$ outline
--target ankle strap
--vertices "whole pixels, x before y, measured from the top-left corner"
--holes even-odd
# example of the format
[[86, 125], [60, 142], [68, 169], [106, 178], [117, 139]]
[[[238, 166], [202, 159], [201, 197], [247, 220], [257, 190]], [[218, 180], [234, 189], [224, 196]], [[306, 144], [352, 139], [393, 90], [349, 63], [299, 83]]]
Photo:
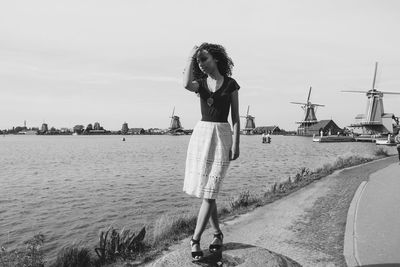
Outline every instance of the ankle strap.
[[200, 239], [198, 240], [196, 240], [192, 238], [191, 241], [193, 244], [199, 244], [200, 243]]
[[224, 233], [220, 232], [216, 234], [214, 234], [214, 238], [222, 239], [223, 238], [223, 234]]

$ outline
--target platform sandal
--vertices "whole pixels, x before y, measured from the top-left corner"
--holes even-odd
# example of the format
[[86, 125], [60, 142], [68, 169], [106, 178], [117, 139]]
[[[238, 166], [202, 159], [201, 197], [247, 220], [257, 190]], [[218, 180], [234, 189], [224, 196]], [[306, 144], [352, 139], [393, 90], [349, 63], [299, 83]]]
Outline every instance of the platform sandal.
[[214, 238], [219, 239], [221, 242], [221, 244], [210, 244], [209, 249], [209, 250], [211, 253], [219, 251], [222, 247], [223, 238], [223, 234], [224, 233], [220, 232], [216, 234], [214, 234]]
[[[198, 261], [202, 259], [203, 255], [203, 251], [199, 250], [201, 251], [192, 251], [191, 254], [192, 258], [194, 261]], [[195, 245], [200, 245], [200, 239], [198, 240], [196, 240], [192, 238], [190, 241], [191, 247], [193, 247]]]

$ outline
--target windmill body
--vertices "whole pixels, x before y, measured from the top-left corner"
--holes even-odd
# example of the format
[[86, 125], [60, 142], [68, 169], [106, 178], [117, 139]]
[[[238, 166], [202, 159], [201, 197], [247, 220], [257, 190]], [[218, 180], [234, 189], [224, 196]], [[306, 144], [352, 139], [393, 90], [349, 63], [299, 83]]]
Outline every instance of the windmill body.
[[311, 92], [313, 87], [310, 87], [308, 95], [307, 100], [305, 103], [299, 102], [290, 102], [293, 104], [301, 105], [301, 107], [304, 111], [304, 113], [303, 120], [295, 122], [300, 125], [299, 126], [297, 130], [297, 134], [300, 135], [305, 136], [312, 135], [311, 130], [310, 132], [312, 126], [317, 124], [318, 122], [316, 115], [316, 108], [318, 107], [322, 107], [325, 105], [315, 104], [310, 101]]
[[182, 127], [179, 116], [173, 116], [171, 120], [170, 130], [171, 128], [171, 130], [175, 130], [182, 129]]
[[172, 114], [170, 118], [171, 118], [170, 126], [168, 130], [169, 133], [176, 134], [183, 131], [183, 128], [181, 124], [179, 116], [177, 116], [174, 114], [175, 108], [174, 106]]
[[347, 90], [342, 92], [365, 93], [367, 97], [367, 102], [366, 109], [364, 114], [360, 114], [355, 117], [355, 123], [350, 125], [354, 130], [355, 133], [366, 135], [380, 135], [391, 134], [395, 131], [393, 130], [398, 127], [398, 118], [392, 113], [385, 113], [384, 111], [383, 98], [384, 94], [394, 94], [400, 95], [400, 92], [388, 92], [378, 91], [375, 87], [377, 69], [378, 63], [376, 63], [372, 87], [372, 89], [367, 91], [368, 92], [362, 91]]
[[248, 106], [247, 112], [246, 116], [239, 116], [246, 119], [245, 127], [242, 131], [246, 134], [252, 134], [255, 128], [256, 128], [254, 120], [256, 118], [250, 115], [249, 114], [249, 107], [251, 106]]

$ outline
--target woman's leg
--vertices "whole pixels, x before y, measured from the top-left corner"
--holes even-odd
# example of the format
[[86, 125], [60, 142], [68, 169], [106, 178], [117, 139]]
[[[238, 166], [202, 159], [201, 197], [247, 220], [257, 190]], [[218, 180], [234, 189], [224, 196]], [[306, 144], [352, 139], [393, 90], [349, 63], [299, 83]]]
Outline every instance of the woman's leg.
[[[210, 221], [210, 223], [214, 231], [214, 234], [221, 233], [221, 228], [220, 230], [219, 224], [217, 208], [216, 202], [214, 202], [213, 208], [211, 212]], [[222, 245], [222, 241], [220, 239], [216, 238], [214, 238], [211, 243], [211, 244], [216, 245]]]
[[197, 219], [196, 227], [194, 232], [193, 239], [198, 240], [200, 239], [203, 232], [211, 215], [213, 207], [215, 206], [215, 199], [203, 199], [199, 212]]
[[214, 231], [214, 233], [218, 233], [221, 232], [219, 225], [218, 215], [216, 202], [214, 202], [213, 207], [211, 213], [210, 219], [210, 223]]

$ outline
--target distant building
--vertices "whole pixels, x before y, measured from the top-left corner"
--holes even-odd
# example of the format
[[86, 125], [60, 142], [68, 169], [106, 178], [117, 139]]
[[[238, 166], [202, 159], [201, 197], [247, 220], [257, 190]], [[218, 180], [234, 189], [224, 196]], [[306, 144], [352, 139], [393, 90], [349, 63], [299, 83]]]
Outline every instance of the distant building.
[[123, 134], [127, 134], [129, 130], [128, 125], [128, 123], [124, 122], [122, 126], [121, 133]]
[[[84, 135], [95, 135], [110, 134], [110, 131], [105, 130], [103, 127], [102, 128], [98, 122], [95, 122], [93, 128], [92, 124], [88, 124], [86, 128], [83, 132]], [[77, 127], [78, 129], [79, 125], [78, 125], [73, 128]]]
[[35, 130], [25, 130], [18, 132], [18, 134], [29, 135], [36, 135], [37, 133], [37, 131]]
[[67, 128], [68, 127], [62, 127], [64, 128], [60, 128], [60, 132], [63, 133], [71, 133], [71, 129]]
[[364, 114], [360, 114], [355, 117], [355, 123], [351, 124], [350, 127], [354, 128], [354, 133], [361, 134], [375, 134], [380, 133], [387, 134], [394, 133], [394, 128], [395, 124], [392, 123], [397, 119], [393, 113], [380, 113], [379, 118], [375, 119], [378, 121], [371, 121], [366, 120], [366, 115]]
[[106, 130], [102, 129], [104, 130], [91, 130], [90, 129], [89, 134], [105, 134], [106, 132]]
[[164, 134], [165, 132], [166, 131], [158, 128], [150, 128], [147, 130], [149, 134]]
[[193, 133], [193, 129], [185, 129], [184, 132], [184, 134], [189, 135], [191, 135]]
[[85, 130], [85, 132], [91, 132], [89, 131], [93, 130], [93, 128], [92, 124], [88, 124]]
[[54, 127], [51, 127], [49, 131], [49, 133], [53, 135], [58, 134], [59, 134], [60, 131]]
[[75, 125], [73, 128], [73, 132], [79, 134], [81, 134], [85, 129], [86, 128], [82, 125]]
[[93, 128], [95, 130], [103, 130], [103, 128], [101, 127], [99, 122], [95, 122]]
[[337, 133], [341, 133], [344, 131], [339, 127], [338, 127], [336, 123], [332, 120], [321, 120], [311, 126], [307, 129], [307, 133], [303, 134], [308, 136], [319, 135], [321, 134], [321, 130], [324, 136], [331, 135], [337, 135]]
[[48, 131], [48, 125], [45, 123], [43, 123], [41, 127], [41, 132], [44, 133]]
[[140, 135], [145, 133], [145, 132], [144, 128], [131, 128], [130, 130], [129, 128], [128, 134], [136, 135]]
[[257, 127], [254, 129], [254, 133], [257, 134], [267, 133], [275, 135], [277, 134], [281, 134], [282, 132], [280, 128], [278, 126], [274, 125], [275, 126], [263, 126]]

